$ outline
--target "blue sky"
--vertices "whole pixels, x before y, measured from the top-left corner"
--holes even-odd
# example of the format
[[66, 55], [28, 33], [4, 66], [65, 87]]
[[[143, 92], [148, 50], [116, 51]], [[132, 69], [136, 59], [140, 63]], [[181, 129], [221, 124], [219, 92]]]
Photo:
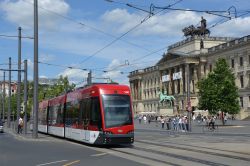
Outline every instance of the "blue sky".
[[[97, 53], [97, 51], [103, 48], [142, 21], [148, 15], [147, 13], [124, 5], [128, 3], [148, 11], [151, 4], [162, 7], [178, 2], [173, 8], [205, 10], [209, 11], [213, 10], [226, 11], [231, 7], [231, 20], [211, 28], [211, 36], [232, 37], [241, 37], [250, 34], [249, 28], [250, 22], [250, 13], [240, 16], [246, 11], [250, 11], [250, 0], [155, 0], [112, 0], [115, 2], [108, 2], [104, 0], [39, 0], [39, 61], [45, 63], [54, 65], [39, 64], [39, 73], [40, 77], [56, 78], [60, 75], [68, 76], [71, 82], [77, 83], [82, 81], [87, 77], [87, 72], [77, 68], [92, 70], [95, 82], [104, 82], [104, 78], [109, 78], [123, 84], [128, 84], [127, 74], [131, 71], [154, 65], [162, 56], [167, 50], [167, 46], [181, 40], [185, 39], [181, 31], [184, 27], [192, 24], [199, 25], [201, 15], [207, 19], [208, 28], [218, 22], [227, 20], [226, 18], [209, 14], [193, 12], [165, 10], [155, 15], [111, 45], [102, 50]], [[0, 35], [17, 35], [17, 29], [20, 25], [23, 30], [23, 36], [33, 36], [33, 0], [0, 0]], [[10, 38], [0, 37], [0, 64], [8, 62], [8, 58], [12, 57], [12, 62], [17, 63], [17, 38]], [[22, 39], [22, 59], [28, 59], [29, 72], [28, 77], [31, 81], [33, 78], [33, 40], [27, 39]], [[234, 18], [234, 8], [237, 12], [237, 19]], [[161, 50], [155, 54], [147, 55], [157, 50]], [[8, 66], [1, 65], [0, 68], [7, 68]], [[13, 73], [13, 79], [16, 79], [16, 74]], [[72, 70], [66, 67], [74, 67]], [[18, 68], [15, 64], [13, 68]], [[159, 11], [155, 9], [155, 13]]]

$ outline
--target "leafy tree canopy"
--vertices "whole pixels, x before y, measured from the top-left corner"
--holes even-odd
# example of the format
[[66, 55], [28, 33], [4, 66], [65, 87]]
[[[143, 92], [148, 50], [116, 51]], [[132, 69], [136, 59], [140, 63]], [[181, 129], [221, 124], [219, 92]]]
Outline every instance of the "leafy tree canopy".
[[238, 93], [238, 89], [236, 85], [235, 84], [235, 78], [225, 59], [220, 58], [216, 63], [215, 70], [214, 68], [213, 72], [209, 73], [207, 78], [205, 78], [198, 82], [199, 96], [199, 108], [205, 110], [207, 110], [212, 114], [218, 113], [220, 111], [227, 113], [234, 114], [238, 113], [240, 110], [238, 98], [239, 98]]

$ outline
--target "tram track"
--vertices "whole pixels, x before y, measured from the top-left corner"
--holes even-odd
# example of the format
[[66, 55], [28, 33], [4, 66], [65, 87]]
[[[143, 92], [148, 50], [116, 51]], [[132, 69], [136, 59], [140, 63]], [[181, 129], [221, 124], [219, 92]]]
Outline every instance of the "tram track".
[[[250, 157], [250, 153], [240, 152], [228, 150], [224, 150], [220, 149], [207, 147], [201, 146], [192, 145], [192, 147], [196, 148], [200, 148], [205, 149], [205, 148], [210, 150], [214, 150], [224, 152], [235, 153], [245, 155], [249, 155]], [[176, 145], [187, 146], [191, 146], [189, 145], [180, 143], [176, 143], [167, 141], [164, 141], [164, 143], [174, 144]], [[141, 141], [136, 141], [139, 142]]]
[[162, 161], [164, 160], [155, 159], [151, 157], [144, 156], [137, 154], [129, 152], [123, 151], [124, 150], [119, 150], [115, 148], [111, 148], [110, 150], [121, 153], [129, 155], [132, 155], [140, 158], [147, 159], [153, 161], [162, 163], [167, 164], [173, 166], [183, 166], [178, 164], [172, 162]]
[[[190, 148], [177, 146], [173, 145], [167, 145], [163, 143], [155, 143], [151, 141], [150, 142], [146, 141], [141, 141], [137, 140], [136, 142], [145, 143], [147, 143], [151, 145], [160, 146], [162, 147], [175, 149], [189, 151], [206, 154], [217, 156], [229, 158], [235, 159], [239, 160], [248, 161], [250, 162], [250, 158], [247, 158], [234, 155], [224, 154], [215, 152], [207, 151], [203, 150]], [[237, 152], [231, 151], [221, 150], [216, 149], [217, 151], [236, 153], [239, 153]], [[211, 150], [215, 150], [215, 149], [209, 148]], [[203, 147], [198, 147], [198, 148], [202, 148]], [[242, 154], [246, 155], [245, 153]], [[185, 146], [187, 146], [186, 144]], [[197, 146], [195, 147], [197, 148]]]
[[206, 160], [204, 160], [192, 157], [180, 155], [175, 154], [166, 152], [163, 152], [155, 150], [138, 147], [134, 147], [136, 148], [134, 149], [141, 150], [154, 153], [155, 154], [164, 155], [178, 159], [194, 162], [207, 165], [212, 166], [229, 166], [229, 165], [218, 163]]
[[[163, 142], [161, 143], [155, 143], [151, 141], [137, 140], [133, 146], [129, 147], [117, 148], [110, 148], [112, 151], [134, 156], [161, 163], [169, 165], [177, 166], [182, 165], [198, 165], [221, 166], [230, 166], [234, 163], [240, 162], [243, 165], [248, 165], [250, 158], [245, 157], [250, 154], [240, 153], [241, 156], [230, 154], [231, 153], [236, 153], [238, 152], [216, 149], [216, 152], [210, 152], [215, 149], [209, 148], [209, 150], [202, 150], [202, 147], [196, 146], [195, 149], [190, 147], [182, 147], [173, 145], [168, 145]], [[199, 156], [205, 156], [208, 155], [211, 157], [204, 158]], [[165, 149], [167, 149], [176, 149], [173, 151]], [[223, 152], [227, 152], [229, 154], [223, 154]], [[198, 155], [192, 155], [193, 153]], [[172, 142], [167, 142], [169, 144]], [[190, 146], [185, 144], [184, 144], [186, 146]]]
[[187, 165], [186, 162], [190, 162], [195, 163], [201, 165], [218, 166], [231, 166], [229, 165], [210, 161], [196, 158], [192, 157], [175, 154], [167, 152], [158, 151], [156, 150], [139, 147], [134, 146], [133, 149], [154, 154], [155, 155], [165, 156], [179, 160], [179, 163], [181, 162], [182, 164], [178, 164], [173, 162], [168, 162], [160, 159], [156, 159], [152, 157], [149, 157], [143, 156], [139, 154], [134, 153], [130, 151], [131, 152], [124, 151], [124, 149], [120, 149], [112, 148], [111, 150], [113, 151], [122, 153], [139, 157], [158, 162], [174, 166], [180, 166]]

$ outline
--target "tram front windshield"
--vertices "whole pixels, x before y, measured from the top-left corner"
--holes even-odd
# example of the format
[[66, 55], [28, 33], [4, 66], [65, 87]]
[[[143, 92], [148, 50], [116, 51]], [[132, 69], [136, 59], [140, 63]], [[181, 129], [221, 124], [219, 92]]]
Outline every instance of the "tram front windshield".
[[105, 120], [105, 124], [106, 128], [116, 127], [125, 125], [129, 125], [132, 124], [132, 114], [130, 108], [130, 97], [127, 95], [102, 95], [103, 100], [104, 116]]

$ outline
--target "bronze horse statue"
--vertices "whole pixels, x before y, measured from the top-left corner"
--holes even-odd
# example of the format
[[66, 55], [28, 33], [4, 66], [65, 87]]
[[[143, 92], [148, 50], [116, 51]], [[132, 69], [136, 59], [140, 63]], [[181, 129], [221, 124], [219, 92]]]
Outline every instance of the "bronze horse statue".
[[160, 101], [159, 102], [161, 103], [165, 101], [170, 103], [170, 106], [172, 106], [172, 103], [175, 99], [175, 97], [170, 95], [170, 96], [167, 95], [162, 93], [162, 92], [159, 91], [158, 93], [160, 98]]

